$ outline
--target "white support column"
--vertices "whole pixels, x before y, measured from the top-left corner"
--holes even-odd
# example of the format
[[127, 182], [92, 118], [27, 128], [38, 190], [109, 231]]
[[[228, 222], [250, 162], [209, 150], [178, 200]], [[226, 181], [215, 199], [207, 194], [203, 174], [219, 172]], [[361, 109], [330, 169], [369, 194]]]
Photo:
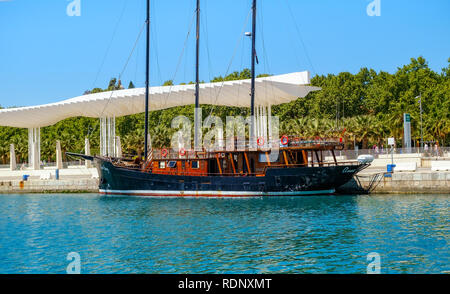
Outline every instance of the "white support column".
[[17, 166], [16, 163], [15, 151], [14, 144], [10, 144], [10, 170], [14, 171], [14, 169], [15, 171]]
[[29, 167], [30, 167], [35, 170], [39, 170], [40, 168], [40, 128], [29, 128], [28, 131], [28, 161]]
[[[85, 138], [85, 155], [90, 155], [90, 143], [88, 138]], [[86, 168], [91, 168], [92, 166], [92, 162], [88, 160], [85, 160], [85, 164]]]
[[115, 116], [111, 117], [101, 117], [100, 120], [100, 155], [105, 156], [116, 156], [116, 151], [115, 120]]
[[120, 136], [116, 136], [116, 156], [120, 158], [121, 156], [122, 158], [122, 152], [121, 141]]
[[260, 132], [259, 136], [262, 137], [264, 137], [264, 121], [263, 106], [260, 105], [259, 108], [259, 122], [260, 122], [259, 124]]
[[256, 106], [255, 109], [254, 117], [250, 116], [249, 127], [249, 149], [252, 150], [256, 150], [257, 146], [256, 142], [257, 136], [257, 131], [256, 112]]
[[268, 147], [272, 148], [272, 140], [273, 142], [272, 133], [272, 121], [271, 110], [271, 106], [269, 103], [268, 108], [267, 118], [268, 120], [268, 141], [270, 144], [270, 146]]
[[113, 128], [112, 123], [113, 125], [112, 118], [110, 117], [108, 117], [108, 135], [107, 139], [108, 143], [108, 156], [114, 156], [114, 147], [113, 140], [114, 138], [112, 137], [113, 133]]
[[103, 145], [102, 155], [106, 156], [108, 155], [107, 142], [107, 117], [103, 118], [103, 129], [102, 133], [103, 137], [102, 141]]
[[[259, 106], [255, 105], [254, 113], [255, 117], [254, 121], [255, 123], [255, 133], [254, 131], [255, 136], [254, 140], [256, 141], [259, 136], [259, 126], [258, 111], [258, 107]], [[255, 145], [256, 147], [256, 144]]]
[[263, 120], [263, 129], [264, 147], [265, 147], [269, 146], [268, 141], [268, 129], [267, 120], [268, 118], [267, 111], [268, 113], [267, 108], [266, 106], [263, 106], [263, 112], [262, 116]]
[[112, 148], [111, 143], [111, 139], [110, 141], [111, 135], [111, 118], [109, 117], [106, 118], [107, 127], [106, 134], [107, 132], [106, 139], [107, 150], [106, 154], [107, 156], [111, 156], [112, 155], [111, 148]]
[[111, 125], [112, 131], [111, 136], [110, 138], [113, 146], [112, 147], [112, 156], [117, 157], [117, 148], [116, 127], [116, 122], [115, 117], [114, 115], [111, 119], [112, 123], [112, 127]]
[[28, 130], [28, 167], [30, 167], [32, 166], [33, 158], [33, 130], [34, 129], [30, 128]]
[[103, 154], [101, 155], [107, 156], [108, 154], [107, 136], [108, 133], [106, 132], [108, 131], [107, 124], [107, 119], [105, 116], [103, 119], [103, 129], [102, 133], [103, 137], [102, 141], [103, 145]]
[[255, 114], [256, 112], [256, 140], [258, 140], [258, 139], [261, 134], [260, 126], [259, 111], [259, 105], [256, 105]]
[[57, 140], [56, 143], [56, 167], [57, 169], [61, 169], [63, 168], [62, 155], [61, 149], [61, 145], [59, 140]]
[[39, 170], [40, 168], [40, 160], [39, 147], [38, 149], [39, 145], [37, 142], [34, 142], [33, 145], [33, 157], [32, 168], [35, 170]]
[[104, 118], [100, 117], [102, 118], [99, 118], [100, 132], [100, 138], [99, 142], [100, 148], [99, 152], [101, 156], [105, 156], [104, 149], [103, 137], [104, 138], [103, 132], [104, 128], [103, 123]]

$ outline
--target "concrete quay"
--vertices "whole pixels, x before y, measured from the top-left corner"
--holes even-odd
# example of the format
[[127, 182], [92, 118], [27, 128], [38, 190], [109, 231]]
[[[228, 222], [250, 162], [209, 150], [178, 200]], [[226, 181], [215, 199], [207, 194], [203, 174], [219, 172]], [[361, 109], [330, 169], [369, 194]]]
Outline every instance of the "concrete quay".
[[416, 193], [435, 194], [450, 194], [450, 171], [433, 171], [427, 168], [420, 168], [413, 172], [399, 172], [387, 173], [385, 169], [373, 168], [369, 168], [358, 174], [352, 181], [339, 188], [341, 193], [356, 193], [369, 189], [371, 194], [385, 194], [389, 193], [408, 194]]
[[[98, 174], [96, 168], [87, 168], [83, 166], [69, 166], [69, 168], [59, 170], [59, 179], [56, 179], [56, 168], [47, 168], [39, 170], [34, 170], [28, 169], [12, 171], [8, 169], [0, 169], [0, 193], [84, 193], [98, 192]], [[24, 174], [28, 176], [27, 180], [23, 179]]]
[[0, 193], [94, 193], [98, 192], [98, 179], [84, 179], [52, 180], [35, 180], [31, 179], [26, 181], [13, 180], [7, 181], [0, 181]]

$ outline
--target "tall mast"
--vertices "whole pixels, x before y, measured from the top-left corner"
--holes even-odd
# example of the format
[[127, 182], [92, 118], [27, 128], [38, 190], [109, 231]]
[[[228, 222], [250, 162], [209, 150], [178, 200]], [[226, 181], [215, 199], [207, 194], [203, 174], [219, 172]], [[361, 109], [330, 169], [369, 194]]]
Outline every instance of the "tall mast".
[[199, 145], [198, 147], [199, 141], [199, 137], [198, 139], [199, 133], [199, 115], [198, 111], [199, 107], [199, 48], [200, 26], [200, 0], [197, 0], [196, 17], [196, 76], [195, 95], [195, 99], [194, 122], [194, 148], [196, 149], [200, 147]]
[[148, 155], [148, 115], [149, 93], [149, 58], [150, 36], [150, 0], [147, 0], [147, 5], [146, 28], [146, 72], [145, 89], [146, 87], [145, 96], [145, 126], [144, 149], [144, 156], [146, 162]]
[[254, 113], [255, 91], [255, 62], [256, 50], [255, 46], [256, 40], [256, 0], [253, 0], [252, 11], [252, 42], [251, 65], [251, 124], [252, 122], [251, 131], [252, 133], [250, 137], [252, 142], [250, 145], [253, 146], [255, 138], [255, 124]]

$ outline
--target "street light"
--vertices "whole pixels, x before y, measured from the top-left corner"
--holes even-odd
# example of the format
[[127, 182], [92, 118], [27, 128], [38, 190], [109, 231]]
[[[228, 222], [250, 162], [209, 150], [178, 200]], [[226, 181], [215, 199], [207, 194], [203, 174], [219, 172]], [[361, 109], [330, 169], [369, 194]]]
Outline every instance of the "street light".
[[422, 114], [422, 104], [421, 99], [422, 101], [421, 93], [420, 95], [415, 97], [415, 99], [419, 99], [420, 108], [420, 112], [421, 128], [421, 147], [423, 151], [423, 131]]

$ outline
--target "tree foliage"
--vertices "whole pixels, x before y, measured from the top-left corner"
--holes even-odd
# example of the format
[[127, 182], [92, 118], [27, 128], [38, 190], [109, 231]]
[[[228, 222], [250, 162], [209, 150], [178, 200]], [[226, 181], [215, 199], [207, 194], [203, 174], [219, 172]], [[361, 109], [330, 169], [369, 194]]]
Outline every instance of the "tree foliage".
[[[312, 85], [322, 87], [321, 91], [312, 92], [307, 97], [272, 107], [272, 115], [279, 115], [281, 132], [306, 138], [325, 137], [343, 137], [350, 149], [356, 143], [363, 148], [376, 144], [384, 144], [387, 137], [394, 136], [399, 144], [403, 135], [403, 113], [410, 113], [412, 137], [415, 141], [420, 139], [420, 109], [417, 96], [422, 96], [424, 140], [429, 141], [438, 141], [442, 147], [450, 144], [450, 57], [448, 66], [442, 69], [441, 74], [431, 70], [423, 57], [412, 58], [410, 63], [399, 68], [393, 73], [364, 68], [355, 74], [344, 72], [338, 74], [318, 75], [312, 78]], [[99, 153], [99, 123], [98, 119], [75, 117], [41, 129], [41, 150], [43, 160], [54, 161], [56, 140], [60, 140], [63, 151], [84, 152], [84, 137], [90, 138], [92, 152]], [[173, 118], [179, 115], [185, 115], [193, 121], [194, 105], [149, 112], [149, 126], [153, 147], [168, 146], [174, 130], [170, 125]], [[117, 135], [121, 137], [124, 153], [135, 154], [143, 154], [144, 130], [144, 113], [116, 118]], [[27, 130], [0, 126], [0, 160], [6, 164], [9, 159], [9, 144], [15, 143], [17, 162], [27, 161]], [[234, 107], [226, 107], [202, 105], [203, 118], [210, 114], [217, 115], [225, 122], [227, 116], [241, 115], [246, 117], [249, 113], [249, 109]], [[250, 78], [250, 69], [245, 69], [240, 72], [234, 72], [224, 77], [214, 77], [211, 82], [229, 81]], [[106, 89], [96, 88], [85, 92], [85, 94], [122, 89], [120, 82], [113, 78]], [[166, 81], [165, 85], [171, 85], [174, 81]], [[128, 88], [135, 87], [131, 81]]]

